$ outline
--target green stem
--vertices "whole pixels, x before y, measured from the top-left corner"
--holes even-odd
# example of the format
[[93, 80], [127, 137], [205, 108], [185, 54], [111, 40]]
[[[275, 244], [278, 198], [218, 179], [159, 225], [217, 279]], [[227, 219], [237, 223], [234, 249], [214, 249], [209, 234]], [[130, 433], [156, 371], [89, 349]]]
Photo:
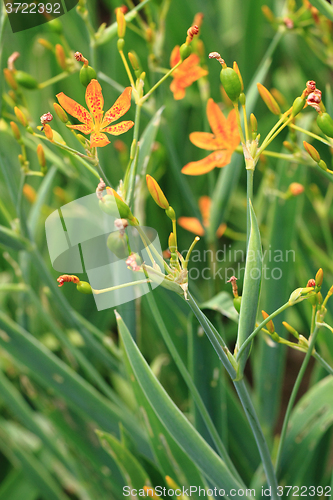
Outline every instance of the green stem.
[[135, 85], [134, 80], [132, 75], [128, 64], [124, 54], [122, 50], [119, 50], [119, 53], [120, 55], [124, 66], [129, 79], [132, 86], [135, 88]]
[[330, 141], [328, 141], [321, 137], [316, 134], [313, 133], [294, 124], [290, 124], [289, 126], [294, 129], [303, 133], [329, 146], [332, 147], [332, 142]]
[[177, 367], [183, 378], [204, 421], [206, 426], [219, 453], [231, 471], [238, 480], [241, 481], [239, 474], [231, 460], [208, 412], [203, 402], [199, 392], [174, 344], [161, 316], [152, 293], [146, 295], [150, 310], [154, 317], [156, 323], [164, 341]]
[[143, 104], [158, 87], [158, 86], [166, 80], [180, 65], [183, 61], [181, 60], [172, 68], [151, 88], [149, 92], [140, 99], [141, 104]]
[[235, 369], [230, 362], [226, 353], [220, 344], [213, 331], [206, 317], [202, 312], [194, 300], [190, 293], [188, 293], [188, 302], [191, 308], [212, 344], [224, 366], [233, 380], [235, 387], [248, 420], [255, 438], [269, 485], [272, 489], [272, 499], [277, 500], [277, 482], [267, 443], [264, 436], [257, 416], [244, 381], [245, 380], [235, 381], [236, 373]]
[[293, 119], [293, 117], [289, 117], [273, 134], [269, 134], [270, 136], [268, 139], [268, 135], [259, 149], [254, 159], [254, 161], [258, 160], [260, 156], [264, 150], [281, 132], [284, 128], [290, 124]]
[[277, 454], [275, 470], [278, 474], [279, 471], [283, 447], [287, 431], [288, 424], [289, 420], [296, 398], [299, 389], [313, 350], [319, 329], [317, 324], [311, 338], [309, 344], [308, 350], [302, 364], [301, 368], [299, 372], [291, 394], [286, 412], [280, 437], [279, 445]]
[[55, 83], [64, 79], [70, 75], [70, 73], [66, 71], [63, 72], [39, 84], [37, 88], [42, 89]]
[[92, 289], [94, 294], [98, 295], [104, 293], [105, 293], [116, 290], [125, 288], [131, 286], [147, 283], [150, 282], [146, 279], [141, 279], [143, 280], [140, 280], [119, 285], [100, 290]]
[[320, 353], [315, 352], [313, 355], [314, 358], [326, 369], [329, 374], [333, 375], [333, 368], [318, 354]]
[[285, 310], [290, 306], [289, 301], [282, 306], [265, 319], [262, 323], [260, 323], [246, 340], [241, 345], [237, 354], [236, 360], [239, 361], [244, 351], [254, 338], [267, 323], [272, 319]]
[[250, 200], [253, 204], [253, 186], [254, 170], [250, 169], [247, 169], [247, 221], [247, 245], [249, 241], [251, 223], [250, 216]]
[[[125, 179], [124, 188], [126, 195], [126, 203], [131, 207], [133, 199], [137, 165], [138, 161], [139, 147], [138, 143], [139, 137], [140, 124], [141, 112], [142, 105], [140, 102], [136, 104], [135, 120], [133, 134], [133, 138], [131, 150], [131, 157], [132, 161], [128, 166], [128, 170], [125, 175]], [[133, 147], [135, 151], [132, 151]]]

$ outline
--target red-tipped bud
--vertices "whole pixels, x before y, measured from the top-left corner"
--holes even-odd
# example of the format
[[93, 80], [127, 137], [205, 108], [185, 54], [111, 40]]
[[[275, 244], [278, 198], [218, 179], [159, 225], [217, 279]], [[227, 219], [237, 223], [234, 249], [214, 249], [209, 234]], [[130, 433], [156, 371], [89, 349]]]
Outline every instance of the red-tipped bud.
[[158, 205], [162, 208], [166, 210], [169, 208], [169, 204], [163, 192], [157, 182], [154, 178], [147, 174], [146, 179], [147, 185], [149, 192], [156, 203]]
[[16, 140], [19, 141], [21, 139], [21, 135], [18, 127], [16, 123], [12, 121], [10, 124], [13, 134]]
[[317, 163], [319, 163], [320, 159], [321, 159], [320, 156], [319, 152], [310, 144], [305, 141], [303, 141], [303, 145], [306, 151], [313, 160]]
[[49, 112], [48, 112], [44, 114], [40, 117], [40, 120], [42, 124], [43, 125], [47, 123], [50, 123], [53, 119], [53, 115]]
[[8, 69], [9, 68], [5, 68], [3, 69], [4, 77], [7, 83], [13, 90], [17, 90], [18, 86], [18, 85], [15, 79], [13, 72]]
[[[269, 332], [272, 334], [276, 331], [275, 330], [274, 324], [272, 320], [270, 320], [266, 325]], [[262, 315], [264, 320], [265, 320], [269, 317], [268, 313], [266, 313], [263, 309], [262, 311]]]
[[261, 97], [271, 112], [276, 115], [280, 115], [281, 113], [280, 108], [273, 95], [268, 91], [269, 90], [260, 83], [257, 83], [258, 90]]
[[306, 287], [314, 287], [316, 286], [316, 282], [315, 279], [309, 279], [307, 283]]
[[60, 67], [64, 70], [66, 70], [67, 69], [66, 56], [63, 46], [60, 44], [56, 44], [55, 49], [55, 53], [56, 59]]
[[46, 161], [45, 154], [43, 147], [41, 144], [38, 144], [37, 149], [37, 155], [39, 163], [42, 169], [44, 169], [46, 165]]
[[320, 106], [322, 95], [321, 91], [319, 89], [315, 89], [315, 91], [310, 93], [307, 98], [307, 104], [312, 107], [319, 113], [321, 109]]
[[290, 325], [286, 322], [284, 320], [282, 323], [285, 328], [286, 328], [289, 333], [293, 335], [296, 339], [299, 339], [299, 333]]
[[312, 80], [306, 83], [306, 91], [308, 95], [316, 90], [316, 82]]
[[243, 80], [237, 63], [238, 62], [234, 61], [233, 66], [234, 72], [235, 70], [238, 75], [239, 79], [241, 83], [241, 90], [243, 93], [244, 87]]
[[122, 10], [123, 9], [118, 8], [116, 12], [116, 16], [117, 20], [118, 28], [117, 27], [118, 33], [118, 38], [123, 39], [125, 35], [126, 29], [126, 22], [124, 14]]
[[194, 36], [199, 34], [199, 26], [195, 25], [192, 25], [187, 31], [187, 33], [186, 44], [190, 44], [192, 41]]
[[315, 278], [315, 282], [316, 286], [321, 286], [323, 281], [323, 271], [321, 267], [317, 272]]
[[63, 123], [67, 123], [68, 121], [68, 117], [66, 113], [62, 107], [57, 103], [53, 103], [54, 109], [58, 117]]
[[49, 124], [45, 123], [47, 124], [45, 124], [43, 129], [46, 137], [51, 141], [53, 141], [53, 133], [52, 129]]
[[26, 118], [24, 114], [18, 107], [14, 107], [14, 111], [17, 118], [21, 124], [25, 127], [27, 127], [28, 123]]

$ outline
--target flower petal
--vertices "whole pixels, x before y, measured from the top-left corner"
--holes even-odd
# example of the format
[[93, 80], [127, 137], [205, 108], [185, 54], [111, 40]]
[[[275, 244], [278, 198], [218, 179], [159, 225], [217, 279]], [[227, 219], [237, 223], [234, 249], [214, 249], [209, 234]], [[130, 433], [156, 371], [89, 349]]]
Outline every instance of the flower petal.
[[95, 124], [99, 123], [103, 115], [104, 100], [103, 98], [102, 91], [101, 87], [99, 83], [96, 79], [92, 79], [88, 85], [86, 89], [85, 99], [88, 107], [95, 120]]
[[113, 135], [118, 135], [122, 134], [126, 132], [131, 128], [133, 127], [134, 123], [133, 121], [123, 121], [119, 123], [118, 124], [103, 128], [102, 131], [105, 132], [109, 133]]
[[177, 44], [172, 51], [170, 58], [170, 67], [173, 68], [180, 60], [180, 48]]
[[218, 142], [213, 134], [204, 132], [192, 132], [189, 137], [191, 142], [196, 146], [203, 149], [210, 150], [216, 150], [220, 148], [221, 149]]
[[56, 95], [56, 96], [60, 104], [65, 110], [69, 114], [88, 126], [91, 130], [93, 127], [93, 121], [91, 116], [89, 112], [85, 108], [75, 101], [67, 96], [62, 92]]
[[182, 172], [187, 175], [201, 175], [206, 173], [212, 170], [213, 168], [226, 166], [230, 161], [233, 151], [229, 150], [222, 151], [220, 150], [210, 154], [205, 158], [201, 160], [194, 162], [189, 163], [183, 167]]
[[202, 214], [203, 222], [205, 226], [208, 225], [210, 212], [211, 202], [211, 198], [208, 196], [201, 196], [198, 203], [201, 214]]
[[227, 224], [225, 223], [221, 223], [216, 232], [216, 233], [217, 238], [219, 238], [223, 235], [227, 228]]
[[86, 125], [67, 125], [68, 128], [77, 130], [85, 134], [88, 134], [92, 132], [91, 127], [90, 127]]
[[131, 96], [132, 88], [128, 86], [119, 97], [111, 108], [105, 113], [104, 118], [102, 124], [102, 129], [106, 126], [124, 115], [129, 109], [131, 105]]
[[175, 79], [170, 85], [170, 89], [173, 93], [173, 96], [175, 100], [180, 100], [184, 98], [185, 96], [185, 88], [179, 85], [178, 81]]
[[105, 134], [101, 133], [95, 134], [95, 133], [91, 135], [90, 142], [90, 146], [93, 147], [103, 147], [109, 144], [110, 142]]
[[204, 228], [203, 227], [198, 219], [193, 217], [179, 217], [177, 223], [183, 228], [199, 236], [203, 236], [205, 232]]
[[210, 98], [207, 103], [207, 115], [210, 126], [214, 134], [220, 143], [221, 141], [224, 147], [228, 147], [228, 143], [229, 131], [228, 122], [226, 118], [220, 109], [218, 105], [214, 102], [212, 98]]

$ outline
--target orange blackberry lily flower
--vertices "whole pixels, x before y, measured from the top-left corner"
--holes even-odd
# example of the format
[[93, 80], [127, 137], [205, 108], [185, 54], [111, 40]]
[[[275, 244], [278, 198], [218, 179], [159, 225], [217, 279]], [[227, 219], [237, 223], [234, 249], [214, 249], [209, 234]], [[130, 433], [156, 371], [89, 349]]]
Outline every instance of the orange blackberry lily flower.
[[103, 111], [104, 101], [100, 84], [96, 79], [92, 79], [86, 89], [85, 98], [89, 111], [81, 105], [61, 92], [56, 96], [60, 104], [66, 112], [80, 121], [83, 125], [67, 125], [69, 128], [77, 130], [85, 134], [91, 134], [90, 143], [90, 147], [103, 147], [110, 143], [104, 132], [117, 136], [126, 132], [134, 125], [134, 121], [123, 121], [115, 125], [109, 126], [110, 124], [124, 115], [130, 107], [131, 103], [131, 87], [127, 87], [114, 104], [104, 115]]
[[[187, 57], [178, 68], [172, 73], [173, 81], [170, 86], [170, 89], [173, 93], [174, 99], [177, 100], [183, 99], [185, 96], [185, 89], [191, 85], [197, 80], [203, 76], [207, 75], [208, 71], [204, 69], [199, 66], [199, 57], [195, 54], [191, 54], [188, 58]], [[180, 49], [177, 45], [173, 50], [171, 54], [170, 61], [170, 65], [172, 69], [180, 60]]]
[[209, 123], [213, 133], [199, 132], [194, 132], [190, 134], [190, 141], [196, 146], [200, 148], [214, 151], [203, 159], [198, 161], [188, 163], [183, 167], [182, 172], [187, 175], [199, 175], [207, 173], [217, 167], [221, 168], [229, 164], [233, 153], [240, 142], [240, 138], [238, 130], [235, 109], [229, 113], [228, 118], [225, 117], [217, 104], [210, 98], [207, 104], [207, 115]]
[[[182, 217], [178, 218], [178, 224], [183, 228], [199, 236], [203, 236], [205, 233], [205, 229], [209, 226], [210, 222], [209, 218], [210, 216], [211, 198], [207, 196], [200, 197], [198, 202], [200, 211], [202, 215], [202, 224], [197, 218], [191, 217]], [[218, 228], [215, 235], [219, 238], [223, 235], [227, 227], [225, 223], [222, 223]]]

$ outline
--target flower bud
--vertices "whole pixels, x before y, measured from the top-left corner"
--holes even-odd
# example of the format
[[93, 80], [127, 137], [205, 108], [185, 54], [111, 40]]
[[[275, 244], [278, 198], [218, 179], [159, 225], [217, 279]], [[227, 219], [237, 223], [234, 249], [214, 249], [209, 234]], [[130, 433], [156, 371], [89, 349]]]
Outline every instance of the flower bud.
[[29, 124], [28, 123], [26, 118], [22, 111], [17, 107], [14, 107], [14, 111], [17, 118], [21, 124], [25, 127]]
[[91, 285], [87, 282], [83, 281], [79, 281], [79, 282], [76, 287], [79, 292], [85, 294], [93, 294]]
[[28, 184], [26, 183], [25, 183], [22, 190], [25, 197], [30, 203], [34, 203], [37, 197], [37, 194], [34, 188]]
[[329, 137], [333, 138], [333, 121], [329, 114], [327, 113], [322, 113], [317, 116], [317, 124], [320, 129], [323, 133]]
[[21, 86], [28, 89], [35, 89], [38, 87], [38, 83], [36, 79], [31, 75], [23, 71], [16, 71], [14, 76], [17, 83]]
[[102, 210], [106, 213], [115, 217], [118, 217], [130, 220], [135, 226], [137, 221], [131, 212], [128, 206], [116, 192], [112, 189], [108, 189], [107, 191], [112, 193], [105, 196], [99, 201], [99, 205]]
[[244, 93], [242, 91], [239, 97], [239, 101], [241, 105], [241, 106], [245, 106], [246, 102], [246, 97]]
[[13, 90], [17, 90], [18, 86], [14, 76], [14, 73], [7, 68], [5, 68], [3, 69], [4, 77], [7, 83]]
[[289, 333], [293, 335], [296, 339], [299, 339], [299, 333], [290, 325], [286, 322], [284, 320], [282, 323]]
[[234, 307], [238, 313], [240, 313], [241, 303], [241, 301], [242, 297], [240, 296], [236, 297], [233, 298], [233, 303]]
[[147, 186], [150, 193], [156, 204], [160, 206], [162, 208], [166, 210], [169, 208], [169, 204], [165, 196], [160, 187], [154, 178], [147, 174], [146, 177]]
[[63, 123], [67, 123], [68, 121], [68, 117], [66, 113], [62, 107], [57, 103], [53, 103], [54, 109], [58, 117]]
[[304, 192], [304, 187], [302, 184], [295, 182], [290, 184], [288, 190], [292, 196], [298, 196]]
[[79, 75], [80, 81], [83, 86], [87, 87], [91, 80], [93, 79], [97, 79], [97, 75], [95, 70], [90, 66], [83, 66], [80, 71]]
[[306, 103], [306, 101], [305, 99], [301, 97], [297, 97], [294, 101], [293, 103], [291, 116], [294, 117], [301, 112], [304, 107]]
[[[266, 325], [269, 332], [272, 334], [275, 332], [275, 328], [274, 324], [272, 320], [270, 320]], [[264, 320], [268, 318], [269, 317], [268, 313], [266, 313], [263, 309], [262, 311], [261, 310], [262, 314]]]
[[238, 75], [239, 79], [241, 83], [241, 90], [243, 93], [244, 87], [243, 80], [237, 63], [238, 62], [234, 61], [233, 66], [234, 72], [235, 70]]
[[119, 52], [122, 52], [124, 48], [125, 42], [126, 41], [122, 38], [119, 38], [117, 41], [117, 48]]
[[257, 134], [258, 127], [257, 120], [254, 114], [252, 113], [251, 112], [250, 118], [250, 122], [251, 126], [252, 134]]
[[52, 51], [52, 52], [54, 51], [54, 47], [53, 46], [50, 42], [45, 39], [41, 38], [39, 38], [38, 41], [38, 43], [42, 45], [42, 46], [48, 50]]
[[283, 146], [292, 153], [294, 153], [295, 148], [291, 143], [287, 141], [283, 141]]
[[189, 57], [190, 56], [192, 51], [191, 46], [185, 43], [181, 45], [179, 51], [180, 49], [180, 56], [182, 61]]
[[21, 135], [18, 127], [16, 123], [12, 121], [11, 123], [10, 121], [10, 125], [14, 136], [17, 141], [20, 141], [21, 137]]
[[48, 22], [46, 26], [51, 30], [49, 31], [51, 31], [59, 35], [61, 35], [63, 31], [62, 23], [56, 18]]
[[321, 159], [318, 163], [318, 165], [322, 170], [327, 171], [328, 169], [328, 168], [325, 162]]
[[305, 141], [303, 141], [303, 145], [305, 149], [311, 158], [317, 163], [319, 163], [320, 159], [320, 155], [318, 151], [310, 144]]
[[176, 215], [174, 210], [170, 205], [165, 211], [166, 215], [173, 221], [177, 220], [176, 219]]
[[172, 231], [169, 236], [168, 245], [171, 253], [174, 253], [176, 251], [177, 245], [176, 239], [174, 234]]
[[119, 8], [118, 7], [116, 14], [117, 21], [118, 27], [117, 29], [118, 33], [118, 37], [119, 39], [123, 39], [125, 35], [126, 29], [126, 22], [125, 17], [123, 11]]
[[38, 144], [37, 149], [37, 155], [39, 163], [41, 167], [41, 168], [45, 168], [46, 164], [46, 162], [45, 153], [42, 145], [40, 144]]
[[322, 285], [323, 281], [323, 271], [321, 267], [317, 272], [315, 278], [315, 285], [319, 287]]
[[52, 129], [50, 125], [46, 123], [43, 127], [44, 127], [43, 129], [46, 137], [51, 141], [53, 140], [53, 133]]
[[232, 102], [236, 102], [238, 99], [242, 89], [242, 85], [238, 75], [234, 69], [227, 67], [221, 69], [220, 78], [221, 82], [227, 95]]
[[276, 115], [280, 115], [281, 111], [279, 106], [272, 94], [268, 91], [269, 90], [260, 83], [257, 83], [258, 90], [261, 97], [271, 112]]
[[272, 11], [267, 5], [263, 5], [261, 8], [262, 11], [267, 20], [271, 23], [274, 23], [275, 21], [275, 17]]
[[125, 232], [123, 235], [120, 231], [116, 231], [109, 234], [107, 241], [107, 245], [110, 250], [120, 259], [126, 259], [129, 257], [130, 253], [128, 246], [128, 238]]
[[128, 53], [128, 57], [132, 67], [134, 71], [138, 71], [140, 68], [140, 66], [137, 55], [136, 54], [134, 51], [132, 51]]
[[66, 71], [67, 70], [66, 55], [63, 46], [60, 44], [56, 44], [55, 49], [55, 56], [58, 63], [61, 68]]

